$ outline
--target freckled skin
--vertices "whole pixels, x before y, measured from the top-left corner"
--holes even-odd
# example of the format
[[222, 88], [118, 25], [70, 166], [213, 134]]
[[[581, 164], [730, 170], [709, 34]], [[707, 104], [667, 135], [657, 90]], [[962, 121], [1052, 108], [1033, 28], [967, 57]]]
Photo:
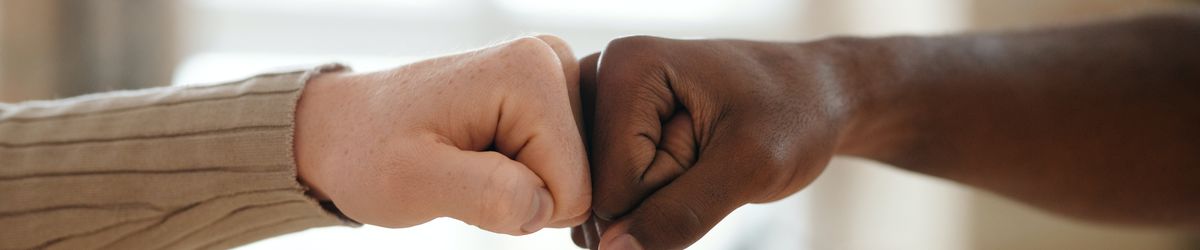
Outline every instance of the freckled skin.
[[1104, 222], [1200, 231], [1200, 45], [1200, 10], [1183, 13], [1167, 13], [1119, 21], [1027, 31], [926, 37], [834, 38], [802, 43], [775, 43], [733, 40], [679, 40], [649, 37], [630, 37], [613, 40], [602, 53], [581, 60], [584, 112], [589, 132], [595, 216], [573, 234], [579, 246], [609, 248], [627, 233], [646, 249], [678, 249], [692, 244], [735, 208], [745, 204], [777, 200], [800, 190], [817, 177], [834, 154], [864, 157], [993, 192], [1066, 216]]
[[295, 148], [300, 179], [313, 189], [315, 196], [332, 201], [346, 216], [359, 222], [387, 227], [409, 227], [440, 217], [451, 217], [493, 232], [517, 235], [527, 234], [545, 227], [566, 227], [580, 224], [587, 217], [590, 204], [590, 181], [582, 137], [576, 123], [578, 95], [570, 93], [578, 84], [576, 60], [560, 39], [550, 36], [522, 38], [480, 50], [435, 58], [379, 72], [323, 74], [312, 79], [305, 88], [297, 109]]

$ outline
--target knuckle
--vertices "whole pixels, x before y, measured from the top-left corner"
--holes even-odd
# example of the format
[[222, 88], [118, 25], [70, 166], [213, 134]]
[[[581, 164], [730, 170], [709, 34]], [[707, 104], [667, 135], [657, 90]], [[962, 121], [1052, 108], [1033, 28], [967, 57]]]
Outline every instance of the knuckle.
[[523, 37], [513, 41], [503, 47], [500, 60], [504, 62], [505, 70], [501, 70], [506, 76], [521, 78], [513, 83], [534, 84], [537, 89], [545, 89], [565, 92], [567, 88], [565, 81], [564, 70], [557, 54], [552, 47], [540, 39], [533, 37]]
[[513, 49], [525, 49], [530, 50], [542, 48], [549, 48], [547, 44], [540, 39], [536, 37], [530, 36], [525, 36], [518, 38], [514, 39], [507, 43], [505, 47]]
[[601, 64], [615, 60], [621, 61], [621, 64], [640, 63], [644, 64], [656, 62], [675, 46], [671, 46], [667, 44], [673, 41], [665, 38], [639, 35], [641, 36], [632, 36], [615, 39], [610, 42], [602, 55]]
[[664, 38], [641, 35], [634, 36], [630, 36], [618, 38], [610, 42], [606, 51], [636, 49], [654, 48], [666, 40]]
[[556, 48], [569, 48], [568, 43], [560, 37], [554, 35], [546, 34], [540, 34], [535, 36], [533, 36], [547, 44], [551, 47]]
[[[667, 78], [673, 57], [670, 53], [673, 49], [665, 44], [668, 40], [661, 38], [645, 36], [634, 36], [621, 38], [611, 41], [600, 57], [597, 72], [597, 77], [602, 83], [597, 85], [597, 90], [602, 93], [604, 89], [610, 89], [622, 91], [649, 91], [641, 95], [652, 98], [659, 97], [664, 93], [670, 93], [666, 86], [658, 83]], [[651, 86], [655, 89], [644, 89]]]
[[504, 47], [505, 51], [517, 59], [523, 59], [522, 64], [527, 64], [537, 66], [545, 66], [554, 64], [558, 64], [557, 54], [554, 50], [547, 42], [535, 37], [523, 37], [512, 41]]

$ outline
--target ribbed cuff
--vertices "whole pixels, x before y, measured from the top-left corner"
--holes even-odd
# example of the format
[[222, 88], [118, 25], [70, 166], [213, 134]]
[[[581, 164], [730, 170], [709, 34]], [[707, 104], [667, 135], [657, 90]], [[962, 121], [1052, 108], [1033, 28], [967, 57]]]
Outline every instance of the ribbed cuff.
[[315, 200], [305, 195], [306, 189], [297, 181], [292, 142], [295, 106], [306, 82], [312, 75], [345, 69], [341, 65], [331, 64], [307, 70], [270, 73], [239, 81], [213, 85], [162, 88], [104, 93], [60, 100], [27, 102], [0, 106], [0, 195], [0, 223], [8, 227], [0, 232], [0, 248], [69, 248], [160, 249], [226, 248], [281, 234], [321, 226], [358, 224], [340, 219], [336, 210], [326, 210]]

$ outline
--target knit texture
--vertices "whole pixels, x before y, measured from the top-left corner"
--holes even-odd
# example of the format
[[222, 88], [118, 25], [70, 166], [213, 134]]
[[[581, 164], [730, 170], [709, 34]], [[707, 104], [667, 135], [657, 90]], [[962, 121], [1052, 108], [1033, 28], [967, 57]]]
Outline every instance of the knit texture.
[[306, 189], [297, 181], [292, 141], [296, 103], [308, 78], [317, 73], [342, 69], [337, 65], [327, 65], [311, 70], [265, 74], [243, 80], [214, 85], [160, 88], [103, 93], [59, 100], [0, 104], [0, 226], [0, 249], [224, 249], [269, 237], [313, 227], [346, 224], [305, 194]]

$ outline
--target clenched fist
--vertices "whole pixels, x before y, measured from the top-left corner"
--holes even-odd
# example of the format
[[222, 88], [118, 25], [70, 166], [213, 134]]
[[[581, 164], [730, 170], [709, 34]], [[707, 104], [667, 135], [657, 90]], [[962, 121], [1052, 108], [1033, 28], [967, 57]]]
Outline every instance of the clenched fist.
[[744, 204], [777, 200], [797, 191], [811, 182], [830, 160], [844, 126], [850, 121], [853, 105], [839, 72], [827, 65], [840, 58], [827, 57], [826, 50], [802, 50], [793, 45], [735, 40], [677, 40], [649, 37], [629, 37], [613, 41], [598, 59], [598, 70], [594, 67], [596, 56], [585, 59], [584, 82], [585, 106], [591, 118], [591, 157], [594, 186], [594, 211], [600, 221], [615, 220], [613, 225], [584, 229], [587, 238], [603, 247], [640, 245], [652, 249], [680, 248], [690, 245], [734, 209]]
[[359, 222], [387, 227], [409, 227], [440, 217], [451, 217], [490, 231], [515, 235], [531, 233], [545, 227], [563, 227], [577, 225], [587, 218], [591, 197], [588, 166], [577, 119], [579, 109], [576, 61], [564, 43], [555, 36], [525, 37], [480, 50], [435, 58], [380, 72], [323, 74], [312, 79], [302, 95], [297, 113], [296, 149], [300, 176], [318, 196], [331, 200], [346, 216]]

